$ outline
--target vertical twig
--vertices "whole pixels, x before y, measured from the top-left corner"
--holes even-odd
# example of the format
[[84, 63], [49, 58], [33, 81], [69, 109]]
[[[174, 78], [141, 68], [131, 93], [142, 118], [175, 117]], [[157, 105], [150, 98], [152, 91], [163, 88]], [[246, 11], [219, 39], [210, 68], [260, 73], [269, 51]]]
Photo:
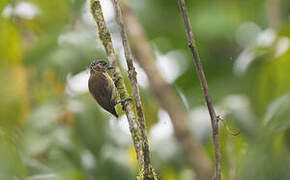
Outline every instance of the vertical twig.
[[126, 31], [125, 25], [124, 25], [122, 13], [119, 2], [118, 0], [113, 0], [113, 3], [116, 14], [116, 19], [121, 29], [121, 35], [128, 69], [128, 75], [131, 83], [132, 89], [133, 94], [136, 105], [137, 115], [138, 120], [140, 129], [142, 145], [143, 158], [144, 164], [144, 168], [143, 166], [144, 173], [142, 179], [150, 180], [151, 179], [157, 179], [156, 175], [155, 175], [151, 165], [150, 158], [150, 154], [148, 141], [146, 133], [146, 129], [144, 121], [145, 121], [141, 101], [139, 90], [137, 82], [137, 74], [135, 68], [133, 64], [133, 55], [130, 47], [129, 42]]
[[182, 12], [188, 40], [188, 44], [194, 59], [196, 69], [199, 79], [201, 83], [205, 98], [208, 109], [211, 119], [212, 128], [212, 132], [214, 144], [214, 148], [216, 165], [216, 169], [215, 178], [216, 180], [220, 180], [221, 178], [221, 159], [219, 143], [218, 126], [218, 121], [211, 99], [209, 92], [207, 83], [203, 70], [199, 56], [198, 52], [196, 48], [195, 42], [193, 34], [189, 20], [184, 0], [178, 0], [179, 6]]
[[267, 9], [268, 23], [269, 27], [276, 29], [280, 27], [283, 21], [281, 9], [281, 0], [267, 0], [266, 3]]
[[[117, 84], [118, 93], [119, 93], [121, 99], [124, 99], [128, 97], [128, 94], [123, 81], [120, 71], [116, 55], [113, 46], [110, 33], [108, 29], [104, 20], [103, 14], [100, 2], [99, 0], [90, 0], [90, 6], [91, 12], [97, 24], [99, 32], [99, 37], [104, 47], [111, 65], [114, 67], [113, 72], [113, 78], [116, 79], [120, 79], [118, 83]], [[140, 141], [140, 133], [139, 131], [137, 122], [135, 118], [135, 114], [133, 110], [133, 107], [131, 102], [127, 102], [129, 103], [125, 103], [125, 108], [128, 121], [129, 127], [133, 141], [134, 146], [137, 156], [138, 163], [140, 168], [144, 167], [143, 166], [142, 151]]]
[[209, 159], [202, 145], [198, 140], [191, 132], [186, 122], [188, 120], [187, 113], [180, 99], [176, 93], [173, 86], [165, 81], [157, 67], [156, 63], [156, 59], [140, 23], [134, 14], [131, 8], [122, 1], [121, 0], [121, 4], [124, 10], [124, 23], [126, 24], [129, 38], [134, 55], [135, 54], [140, 65], [144, 70], [148, 77], [151, 86], [157, 98], [161, 105], [168, 113], [170, 117], [174, 130], [175, 135], [186, 155], [186, 157], [190, 165], [197, 175], [197, 179], [202, 180], [208, 180], [212, 178], [214, 173]]

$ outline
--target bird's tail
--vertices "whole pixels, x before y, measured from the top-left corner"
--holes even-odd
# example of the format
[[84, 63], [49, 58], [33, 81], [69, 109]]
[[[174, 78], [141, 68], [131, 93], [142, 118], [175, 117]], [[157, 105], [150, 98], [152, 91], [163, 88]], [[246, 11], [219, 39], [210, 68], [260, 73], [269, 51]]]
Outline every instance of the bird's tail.
[[111, 110], [111, 114], [113, 114], [117, 119], [119, 117], [114, 107], [112, 111]]

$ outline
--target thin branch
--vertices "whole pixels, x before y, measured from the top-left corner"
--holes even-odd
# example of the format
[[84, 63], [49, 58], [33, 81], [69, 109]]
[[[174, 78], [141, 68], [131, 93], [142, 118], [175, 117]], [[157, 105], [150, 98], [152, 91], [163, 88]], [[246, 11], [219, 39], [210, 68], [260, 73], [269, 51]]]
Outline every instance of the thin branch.
[[[90, 0], [90, 6], [91, 12], [97, 24], [99, 32], [99, 37], [104, 47], [111, 65], [114, 67], [113, 72], [113, 79], [119, 79], [118, 83], [117, 84], [118, 93], [119, 93], [121, 99], [124, 99], [128, 97], [128, 94], [126, 89], [124, 83], [119, 67], [116, 54], [115, 53], [112, 42], [111, 37], [111, 35], [107, 27], [104, 19], [102, 10], [101, 5], [99, 0]], [[140, 141], [140, 133], [139, 131], [137, 122], [135, 118], [135, 113], [134, 113], [132, 104], [129, 100], [129, 102], [125, 103], [125, 109], [128, 121], [129, 127], [133, 141], [134, 146], [137, 156], [138, 163], [140, 168], [144, 167], [143, 166], [142, 151]]]
[[209, 92], [207, 83], [203, 70], [198, 52], [196, 47], [194, 38], [193, 34], [189, 20], [184, 0], [178, 0], [179, 6], [182, 12], [185, 26], [187, 34], [188, 42], [189, 47], [193, 56], [196, 69], [199, 78], [201, 83], [209, 113], [211, 118], [212, 132], [214, 144], [216, 167], [215, 180], [220, 180], [221, 178], [221, 156], [219, 144], [218, 127], [218, 120], [213, 106]]
[[269, 27], [276, 29], [280, 27], [282, 23], [283, 20], [281, 10], [281, 0], [267, 0], [266, 3], [267, 9], [268, 23]]
[[133, 94], [136, 105], [137, 115], [140, 129], [142, 145], [143, 158], [144, 164], [144, 168], [143, 166], [144, 172], [143, 177], [141, 177], [141, 179], [150, 180], [158, 179], [157, 178], [152, 168], [150, 160], [150, 154], [148, 141], [146, 133], [145, 120], [143, 111], [141, 101], [139, 90], [137, 82], [137, 74], [135, 68], [133, 64], [133, 55], [130, 47], [129, 42], [127, 35], [125, 26], [123, 20], [122, 12], [118, 0], [113, 0], [114, 10], [115, 8], [117, 22], [119, 25], [121, 29], [121, 35], [128, 69], [128, 76], [130, 80]]
[[156, 63], [156, 59], [150, 46], [142, 27], [134, 14], [130, 8], [126, 4], [122, 3], [122, 6], [124, 10], [124, 17], [128, 32], [128, 36], [130, 41], [132, 49], [137, 58], [136, 59], [144, 70], [148, 77], [150, 83], [150, 87], [152, 87], [155, 94], [162, 106], [168, 113], [171, 119], [174, 130], [175, 135], [179, 143], [181, 143], [182, 147], [188, 158], [187, 158], [191, 166], [195, 171], [197, 175], [197, 179], [202, 180], [207, 180], [211, 179], [214, 173], [209, 159], [207, 156], [203, 147], [200, 143], [191, 132], [186, 122], [188, 119], [187, 114], [183, 105], [183, 104], [172, 86], [165, 81], [157, 67]]

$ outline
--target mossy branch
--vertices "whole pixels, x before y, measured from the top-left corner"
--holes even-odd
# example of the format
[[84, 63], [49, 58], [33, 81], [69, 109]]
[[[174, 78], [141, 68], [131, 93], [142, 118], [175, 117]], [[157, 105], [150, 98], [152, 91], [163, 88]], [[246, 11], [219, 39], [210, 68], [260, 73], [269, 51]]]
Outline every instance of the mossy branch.
[[138, 122], [139, 122], [140, 131], [141, 135], [142, 147], [144, 165], [142, 170], [144, 171], [142, 179], [149, 180], [153, 180], [157, 179], [157, 178], [151, 165], [149, 146], [146, 131], [145, 122], [144, 124], [145, 119], [142, 106], [139, 90], [137, 80], [137, 73], [133, 64], [133, 55], [130, 47], [129, 42], [127, 35], [125, 26], [123, 20], [122, 12], [120, 7], [119, 0], [113, 0], [114, 9], [115, 9], [117, 23], [119, 24], [121, 31], [122, 42], [123, 44], [128, 70], [128, 76], [130, 80], [133, 94], [136, 106]]
[[[90, 9], [95, 21], [96, 22], [98, 27], [99, 37], [102, 42], [111, 65], [114, 67], [113, 72], [113, 78], [114, 80], [119, 79], [117, 86], [118, 92], [120, 96], [120, 99], [124, 99], [128, 97], [128, 94], [123, 80], [117, 59], [117, 57], [114, 50], [110, 32], [106, 25], [103, 14], [100, 2], [99, 0], [90, 0]], [[140, 168], [142, 168], [144, 163], [142, 156], [142, 147], [138, 122], [136, 121], [135, 114], [133, 109], [132, 102], [128, 101], [130, 102], [125, 103], [125, 109], [130, 131], [133, 141], [134, 146], [137, 156], [138, 163]]]

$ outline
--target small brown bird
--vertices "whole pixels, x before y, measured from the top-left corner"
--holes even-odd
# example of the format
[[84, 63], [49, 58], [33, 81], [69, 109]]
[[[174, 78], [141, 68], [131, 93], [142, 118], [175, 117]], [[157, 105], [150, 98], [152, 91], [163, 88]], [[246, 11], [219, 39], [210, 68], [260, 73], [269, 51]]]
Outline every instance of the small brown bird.
[[104, 61], [99, 61], [95, 60], [97, 61], [92, 62], [90, 66], [90, 77], [88, 83], [88, 87], [90, 92], [99, 105], [112, 114], [116, 117], [118, 118], [118, 115], [115, 109], [115, 105], [118, 103], [117, 100], [117, 90], [115, 86], [114, 82], [107, 72], [109, 68], [106, 62]]

